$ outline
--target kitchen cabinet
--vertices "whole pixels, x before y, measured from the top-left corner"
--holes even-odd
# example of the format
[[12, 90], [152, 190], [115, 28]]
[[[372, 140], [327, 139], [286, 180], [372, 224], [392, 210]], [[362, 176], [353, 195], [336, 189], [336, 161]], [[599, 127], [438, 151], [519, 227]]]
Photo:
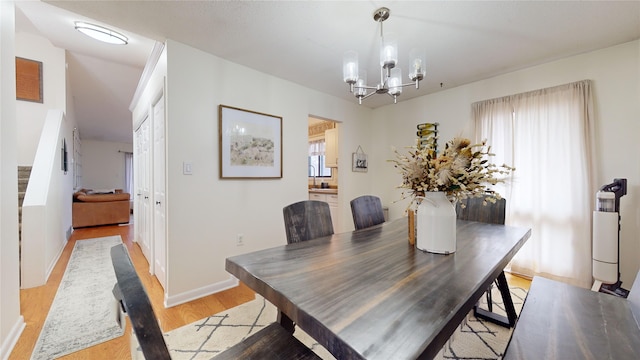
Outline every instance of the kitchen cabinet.
[[329, 168], [338, 168], [338, 135], [337, 128], [333, 128], [325, 131], [325, 166]]
[[338, 193], [323, 193], [309, 192], [309, 199], [312, 200], [327, 202], [329, 205], [332, 222], [334, 228], [334, 232], [338, 232], [335, 230], [340, 228], [338, 223], [339, 219], [338, 212]]

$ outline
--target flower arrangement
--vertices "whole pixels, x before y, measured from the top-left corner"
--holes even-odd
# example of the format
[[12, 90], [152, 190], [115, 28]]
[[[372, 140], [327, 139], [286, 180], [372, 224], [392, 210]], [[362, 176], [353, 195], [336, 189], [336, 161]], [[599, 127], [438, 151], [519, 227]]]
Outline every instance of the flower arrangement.
[[497, 166], [489, 162], [487, 158], [494, 155], [484, 141], [480, 144], [472, 144], [469, 139], [457, 137], [446, 143], [443, 153], [438, 157], [432, 145], [420, 145], [419, 139], [414, 146], [409, 148], [408, 155], [400, 154], [395, 148], [396, 160], [390, 160], [402, 175], [402, 183], [399, 187], [407, 190], [403, 194], [403, 198], [425, 196], [425, 192], [436, 191], [443, 191], [450, 200], [455, 201], [471, 197], [485, 197], [485, 201], [495, 202], [501, 196], [497, 193], [491, 192], [488, 186], [504, 182], [504, 176], [509, 174], [516, 169], [506, 165]]

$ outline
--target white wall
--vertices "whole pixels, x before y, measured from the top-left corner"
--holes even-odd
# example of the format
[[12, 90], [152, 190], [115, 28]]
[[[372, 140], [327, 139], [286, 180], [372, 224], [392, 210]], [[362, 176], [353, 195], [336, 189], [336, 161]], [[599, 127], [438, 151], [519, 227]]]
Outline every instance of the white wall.
[[[376, 172], [375, 190], [382, 195], [385, 203], [390, 203], [401, 195], [392, 188], [400, 183], [400, 178], [391, 164], [384, 160], [394, 158], [389, 146], [395, 146], [401, 150], [415, 141], [416, 124], [426, 122], [440, 122], [440, 144], [443, 145], [447, 140], [458, 134], [470, 136], [473, 132], [471, 120], [471, 103], [479, 101], [587, 79], [593, 80], [596, 124], [597, 187], [612, 182], [614, 178], [628, 178], [628, 194], [621, 199], [621, 277], [626, 287], [630, 287], [640, 266], [640, 212], [638, 208], [638, 199], [640, 195], [640, 164], [638, 159], [640, 144], [637, 140], [640, 123], [640, 40], [572, 57], [447, 90], [434, 94], [374, 110], [375, 143], [380, 144], [371, 158]], [[396, 218], [402, 215], [406, 204], [397, 203], [390, 208], [390, 218]], [[572, 186], [564, 183], [558, 178], [558, 186]], [[584, 224], [590, 228], [592, 224]], [[595, 198], [596, 187], [593, 192]]]
[[[16, 49], [16, 56], [42, 62], [43, 71], [43, 103], [24, 101], [16, 101], [16, 108], [18, 139], [18, 165], [32, 166], [35, 155], [36, 149], [48, 109], [57, 109], [65, 111], [67, 103], [66, 80], [66, 55], [64, 50], [53, 46], [48, 40], [40, 36], [22, 32], [17, 32], [15, 37]], [[67, 121], [75, 123], [74, 117], [68, 117]]]
[[[63, 246], [71, 232], [71, 202], [72, 190], [68, 187], [69, 179], [73, 179], [73, 130], [76, 126], [73, 105], [66, 68], [66, 60], [67, 54], [65, 50], [52, 45], [48, 39], [38, 35], [18, 31], [15, 35], [16, 47], [16, 56], [42, 62], [43, 103], [16, 100], [16, 106], [17, 126], [18, 148], [17, 160], [19, 165], [32, 166], [34, 161], [48, 114], [50, 110], [62, 111], [64, 115], [60, 131], [60, 139], [66, 139], [69, 163], [69, 172], [62, 175], [57, 187], [60, 192], [56, 197], [57, 201], [53, 204], [55, 211], [48, 210], [50, 214], [56, 214], [55, 234], [49, 234], [49, 239], [56, 239], [51, 243], [47, 243], [48, 260], [57, 259], [58, 251]], [[54, 165], [60, 167], [59, 160]], [[56, 156], [60, 152], [58, 148]]]
[[[65, 59], [65, 51], [52, 46], [45, 38], [25, 33], [15, 33], [15, 10], [13, 1], [1, 1], [0, 7], [2, 38], [1, 42], [0, 75], [2, 87], [1, 93], [0, 162], [1, 171], [0, 186], [1, 211], [0, 256], [0, 335], [0, 358], [7, 358], [24, 325], [23, 319], [20, 315], [19, 294], [19, 272], [17, 201], [17, 165], [33, 165], [36, 150], [48, 110], [53, 109], [65, 110], [67, 101]], [[43, 62], [43, 104], [15, 100], [15, 56], [22, 57]], [[57, 203], [55, 237], [65, 240], [71, 225], [71, 197], [70, 182], [61, 181], [58, 195], [62, 199], [69, 198], [67, 202], [62, 201]], [[65, 121], [61, 135], [71, 140], [70, 134], [76, 123], [72, 115], [69, 121]]]
[[[308, 198], [307, 181], [308, 114], [344, 122], [342, 136], [346, 135], [354, 122], [369, 112], [355, 105], [313, 92], [303, 87], [226, 61], [176, 42], [169, 41], [167, 64], [167, 158], [168, 260], [168, 297], [227, 279], [229, 275], [224, 270], [224, 258], [236, 254], [286, 243], [281, 209], [290, 203]], [[283, 117], [283, 178], [278, 180], [220, 180], [218, 170], [218, 104], [228, 105]], [[182, 175], [182, 161], [193, 162], [193, 175]], [[312, 109], [309, 104], [316, 97], [322, 98], [327, 106]], [[245, 244], [242, 248], [235, 245], [236, 235], [242, 233]], [[350, 195], [348, 190], [340, 193], [343, 200]]]
[[44, 285], [62, 252], [71, 233], [71, 211], [73, 176], [71, 171], [63, 172], [61, 164], [63, 139], [66, 139], [68, 145], [72, 130], [67, 123], [61, 110], [50, 110], [47, 115], [34, 161], [32, 172], [23, 203], [22, 224], [22, 242], [21, 287], [26, 288]]
[[[38, 147], [49, 111], [53, 110], [62, 112], [64, 116], [61, 124], [58, 145], [56, 146], [54, 167], [60, 169], [60, 153], [62, 139], [66, 139], [69, 162], [69, 170], [66, 175], [61, 172], [54, 178], [57, 194], [48, 196], [46, 213], [52, 215], [47, 218], [48, 222], [56, 222], [48, 225], [46, 229], [52, 229], [43, 245], [46, 249], [46, 265], [38, 272], [44, 271], [48, 274], [52, 266], [48, 261], [55, 261], [71, 232], [71, 207], [73, 176], [73, 130], [76, 126], [73, 108], [73, 99], [67, 98], [71, 90], [67, 87], [68, 81], [66, 69], [66, 54], [65, 50], [55, 47], [44, 37], [28, 33], [21, 32], [15, 34], [16, 56], [42, 62], [43, 84], [43, 103], [14, 100], [16, 108], [17, 130], [18, 145], [17, 150], [17, 161], [19, 165], [33, 165]], [[32, 233], [39, 233], [43, 225], [38, 223], [32, 229], [28, 229], [29, 225], [23, 225], [23, 232]], [[69, 104], [70, 110], [66, 111]]]
[[91, 189], [125, 189], [125, 154], [122, 152], [133, 152], [133, 144], [109, 142], [94, 140], [81, 140], [82, 160], [82, 176], [81, 183], [79, 187]]
[[19, 279], [18, 247], [17, 180], [17, 154], [15, 88], [15, 65], [14, 26], [15, 22], [14, 5], [13, 1], [0, 1], [0, 8], [0, 359], [7, 359], [25, 325], [24, 319], [20, 314]]
[[[166, 291], [168, 304], [215, 291], [216, 285], [228, 281], [230, 276], [224, 269], [225, 257], [286, 243], [281, 209], [288, 204], [308, 198], [307, 179], [308, 126], [307, 119], [309, 114], [342, 122], [340, 166], [351, 166], [348, 156], [360, 144], [366, 149], [370, 147], [368, 132], [356, 132], [370, 117], [371, 110], [303, 87], [226, 61], [188, 46], [169, 40], [166, 47], [167, 139], [167, 190], [168, 278]], [[218, 170], [218, 107], [221, 104], [283, 117], [283, 178], [274, 180], [220, 180]], [[162, 87], [164, 73], [157, 72], [133, 114], [134, 124], [141, 121], [150, 103]], [[353, 228], [348, 202], [359, 189], [351, 189], [349, 177], [342, 172], [340, 178], [341, 215], [346, 228]], [[182, 165], [185, 160], [193, 163], [193, 175], [182, 175]], [[239, 248], [235, 245], [237, 234], [243, 234], [245, 245]], [[365, 189], [370, 187], [363, 179], [357, 183]]]

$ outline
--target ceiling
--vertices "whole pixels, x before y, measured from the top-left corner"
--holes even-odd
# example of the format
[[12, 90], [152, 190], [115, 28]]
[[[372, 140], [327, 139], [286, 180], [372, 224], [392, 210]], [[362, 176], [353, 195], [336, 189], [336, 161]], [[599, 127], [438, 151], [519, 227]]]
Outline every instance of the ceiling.
[[[636, 1], [153, 1], [86, 1], [17, 1], [16, 31], [35, 31], [48, 38], [56, 46], [70, 51], [69, 70], [78, 125], [82, 138], [131, 143], [131, 115], [128, 109], [144, 65], [156, 41], [175, 40], [239, 64], [357, 103], [342, 80], [342, 58], [345, 51], [354, 50], [360, 54], [360, 67], [366, 67], [370, 86], [379, 81], [378, 41], [380, 31], [372, 13], [382, 5], [391, 9], [391, 16], [384, 24], [384, 34], [394, 32], [398, 38], [400, 68], [407, 69], [409, 50], [414, 47], [426, 48], [427, 74], [419, 89], [406, 87], [398, 102], [554, 60], [626, 42], [640, 38], [640, 2]], [[73, 20], [83, 20], [110, 26], [130, 37], [130, 44], [125, 46], [102, 45], [73, 30]], [[374, 108], [394, 103], [388, 95], [375, 95], [363, 101], [362, 106]]]

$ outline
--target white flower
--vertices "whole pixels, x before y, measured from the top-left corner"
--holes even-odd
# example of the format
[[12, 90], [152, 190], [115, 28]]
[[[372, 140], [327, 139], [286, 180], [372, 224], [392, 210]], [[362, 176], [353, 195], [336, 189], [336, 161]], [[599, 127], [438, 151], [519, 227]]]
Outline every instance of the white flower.
[[[504, 181], [504, 175], [508, 175], [514, 168], [504, 165], [499, 167], [489, 162], [487, 158], [493, 155], [485, 142], [478, 144], [471, 144], [469, 139], [456, 137], [447, 143], [442, 154], [438, 156], [432, 146], [421, 146], [419, 141], [409, 150], [408, 155], [400, 154], [395, 148], [396, 160], [390, 160], [402, 175], [402, 183], [399, 187], [407, 190], [410, 196], [424, 196], [426, 191], [443, 191], [452, 200], [484, 196], [486, 201], [494, 202], [500, 198], [499, 194], [491, 192], [487, 186], [496, 184]], [[407, 197], [405, 192], [403, 198]]]

